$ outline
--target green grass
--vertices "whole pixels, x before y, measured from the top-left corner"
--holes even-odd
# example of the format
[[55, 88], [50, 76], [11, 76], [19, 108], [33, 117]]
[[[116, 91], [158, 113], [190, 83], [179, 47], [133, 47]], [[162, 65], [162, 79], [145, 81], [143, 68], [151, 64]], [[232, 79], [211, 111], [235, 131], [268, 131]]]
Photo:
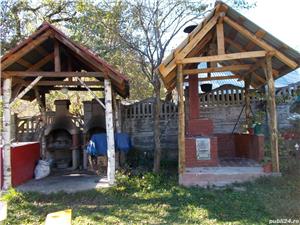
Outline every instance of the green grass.
[[118, 185], [112, 188], [83, 192], [72, 194], [61, 193], [46, 195], [34, 193], [19, 193], [13, 190], [4, 196], [8, 203], [8, 218], [5, 224], [39, 224], [43, 223], [47, 214], [56, 211], [72, 208], [73, 225], [98, 224], [268, 224], [269, 219], [285, 218], [300, 219], [300, 176], [292, 176], [274, 177], [259, 179], [257, 182], [234, 186], [243, 186], [246, 191], [236, 191], [231, 187], [220, 190], [215, 189], [187, 188], [178, 186], [176, 177], [168, 175], [154, 175], [149, 173], [141, 177], [118, 174]]

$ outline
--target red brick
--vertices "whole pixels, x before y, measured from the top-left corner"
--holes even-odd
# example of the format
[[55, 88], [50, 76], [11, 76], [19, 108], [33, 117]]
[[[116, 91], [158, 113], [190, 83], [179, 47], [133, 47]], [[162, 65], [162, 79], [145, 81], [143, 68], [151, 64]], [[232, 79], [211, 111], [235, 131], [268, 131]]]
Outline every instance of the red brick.
[[200, 118], [196, 119], [192, 119], [188, 121], [188, 125], [187, 134], [189, 136], [208, 136], [212, 134], [213, 132], [213, 123], [211, 119], [205, 118]]
[[185, 138], [185, 153], [186, 158], [185, 159], [185, 163], [186, 167], [190, 167], [207, 166], [217, 166], [218, 164], [217, 142], [217, 138], [215, 137], [208, 137], [210, 138], [211, 146], [211, 160], [198, 160], [196, 154], [196, 138], [198, 137], [189, 137]]
[[239, 134], [235, 134], [235, 146], [236, 156], [239, 157], [249, 158], [258, 161], [258, 162], [262, 160], [264, 156], [264, 136], [262, 135]]

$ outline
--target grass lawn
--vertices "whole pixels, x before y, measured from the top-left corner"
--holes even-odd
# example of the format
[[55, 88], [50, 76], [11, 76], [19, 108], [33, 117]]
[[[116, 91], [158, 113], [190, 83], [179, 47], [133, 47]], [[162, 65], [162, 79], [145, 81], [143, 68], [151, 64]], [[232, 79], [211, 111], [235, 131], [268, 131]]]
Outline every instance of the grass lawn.
[[118, 185], [112, 188], [82, 192], [74, 194], [59, 193], [48, 195], [33, 193], [19, 193], [12, 190], [3, 198], [8, 199], [8, 219], [5, 224], [42, 224], [48, 213], [71, 208], [73, 213], [73, 225], [98, 224], [268, 224], [269, 219], [285, 218], [289, 219], [300, 219], [300, 176], [293, 176], [273, 177], [260, 179], [255, 182], [236, 186], [245, 187], [240, 192], [230, 187], [223, 189], [184, 188], [177, 185], [176, 176], [146, 174], [142, 177], [133, 176], [129, 180], [128, 176], [119, 174], [118, 179]]

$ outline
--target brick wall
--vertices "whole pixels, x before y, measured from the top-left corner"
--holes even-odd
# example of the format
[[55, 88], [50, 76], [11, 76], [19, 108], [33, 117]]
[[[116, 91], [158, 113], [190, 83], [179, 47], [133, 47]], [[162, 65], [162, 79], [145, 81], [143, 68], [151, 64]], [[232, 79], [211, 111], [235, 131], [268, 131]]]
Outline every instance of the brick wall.
[[218, 161], [217, 142], [217, 138], [215, 137], [210, 137], [210, 142], [211, 160], [198, 160], [196, 154], [196, 138], [198, 137], [186, 137], [185, 140], [185, 146], [186, 150], [185, 154], [186, 160], [186, 167], [193, 167], [212, 166], [216, 166], [218, 165]]

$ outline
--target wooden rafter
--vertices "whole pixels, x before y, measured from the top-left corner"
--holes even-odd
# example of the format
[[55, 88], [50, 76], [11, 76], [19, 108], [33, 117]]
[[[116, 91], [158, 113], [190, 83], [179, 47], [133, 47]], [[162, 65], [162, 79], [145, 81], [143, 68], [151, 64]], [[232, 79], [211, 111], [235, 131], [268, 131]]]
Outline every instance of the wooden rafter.
[[29, 68], [33, 65], [32, 64], [25, 60], [21, 58], [16, 62], [19, 64], [23, 66], [28, 69]]
[[191, 39], [187, 45], [177, 54], [176, 59], [174, 58], [168, 65], [168, 67], [165, 67], [165, 65], [161, 64], [160, 69], [161, 69], [165, 72], [162, 73], [166, 75], [168, 74], [173, 70], [176, 68], [176, 60], [181, 59], [182, 59], [188, 55], [191, 50], [197, 46], [197, 45], [208, 32], [214, 27], [217, 22], [219, 16], [218, 15], [214, 15], [216, 16], [213, 16], [193, 38], [194, 39]]
[[52, 32], [50, 30], [48, 31], [47, 31], [36, 39], [32, 41], [25, 46], [16, 53], [10, 56], [4, 60], [1, 64], [1, 69], [2, 71], [8, 67], [8, 66], [17, 61], [25, 55], [32, 50], [37, 46], [42, 43], [46, 40], [48, 39]]
[[[266, 31], [259, 29], [261, 30], [258, 30], [255, 34], [256, 37], [259, 38], [259, 39], [264, 37], [266, 33]], [[246, 46], [245, 48], [248, 52], [248, 50], [252, 50], [254, 48], [255, 44], [254, 42], [250, 41], [249, 42]]]
[[41, 68], [42, 67], [50, 61], [54, 60], [53, 59], [54, 54], [52, 53], [49, 54], [33, 65], [29, 68], [28, 67], [27, 71], [34, 71]]
[[43, 47], [39, 46], [38, 45], [35, 49], [41, 56], [45, 56], [49, 54]]
[[261, 39], [257, 38], [254, 34], [250, 32], [246, 29], [228, 17], [226, 15], [224, 18], [224, 22], [228, 23], [227, 24], [235, 29], [244, 36], [259, 46], [267, 51], [274, 52], [276, 57], [281, 61], [293, 69], [297, 68], [298, 64], [270, 45]]
[[262, 57], [266, 56], [267, 51], [252, 51], [248, 52], [234, 53], [228, 54], [211, 56], [197, 57], [186, 58], [179, 60], [175, 61], [178, 63], [186, 64], [191, 63], [211, 62], [218, 61], [223, 61], [239, 59], [252, 58]]

